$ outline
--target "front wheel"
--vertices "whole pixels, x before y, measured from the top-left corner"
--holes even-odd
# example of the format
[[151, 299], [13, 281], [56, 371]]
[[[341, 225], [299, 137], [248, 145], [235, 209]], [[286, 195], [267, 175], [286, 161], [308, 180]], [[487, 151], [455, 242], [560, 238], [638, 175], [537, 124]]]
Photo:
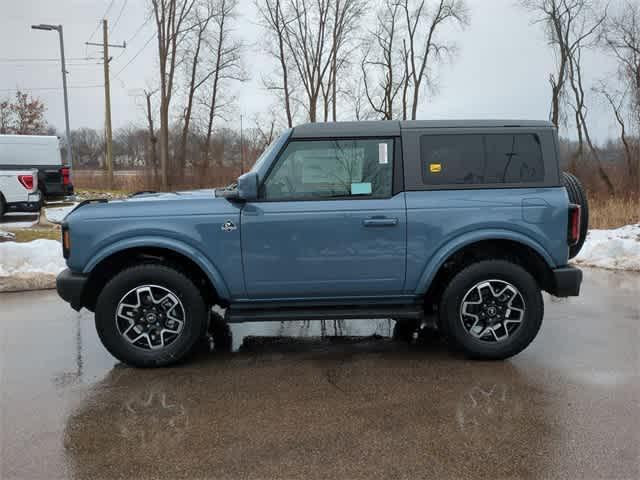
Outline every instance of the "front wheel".
[[143, 264], [123, 270], [110, 280], [99, 295], [95, 311], [96, 328], [102, 342], [111, 354], [126, 364], [137, 367], [157, 367], [171, 365], [181, 360], [189, 354], [198, 340], [202, 337], [207, 327], [208, 319], [208, 309], [198, 289], [189, 278], [174, 268], [157, 264]]
[[450, 341], [470, 357], [481, 359], [502, 359], [510, 357], [520, 352], [530, 344], [537, 334], [542, 323], [544, 307], [540, 289], [532, 275], [519, 265], [503, 260], [489, 260], [476, 263], [464, 269], [455, 276], [445, 290], [440, 303], [440, 324]]

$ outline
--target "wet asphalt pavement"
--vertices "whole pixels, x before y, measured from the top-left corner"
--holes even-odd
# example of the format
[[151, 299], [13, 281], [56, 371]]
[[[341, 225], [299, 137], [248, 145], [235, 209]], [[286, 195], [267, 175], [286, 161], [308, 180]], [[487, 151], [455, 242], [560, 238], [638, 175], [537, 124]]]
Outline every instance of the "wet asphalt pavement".
[[384, 478], [640, 478], [640, 274], [588, 270], [581, 298], [565, 300], [545, 299], [546, 315], [540, 335], [524, 353], [505, 362], [473, 362], [451, 352], [438, 340], [414, 347], [389, 338], [393, 321], [326, 323], [326, 339], [320, 339], [320, 323], [248, 324], [232, 326], [234, 353], [203, 352], [181, 367], [157, 370], [136, 370], [118, 364], [100, 345], [89, 312], [75, 313], [51, 291], [0, 295], [0, 478]]

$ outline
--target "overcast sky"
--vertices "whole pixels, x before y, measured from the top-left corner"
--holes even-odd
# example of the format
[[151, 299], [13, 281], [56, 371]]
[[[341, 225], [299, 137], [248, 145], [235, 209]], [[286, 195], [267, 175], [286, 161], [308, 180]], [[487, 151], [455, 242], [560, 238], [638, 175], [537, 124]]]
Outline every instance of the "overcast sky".
[[[516, 0], [467, 0], [471, 15], [471, 24], [467, 29], [456, 33], [459, 53], [453, 62], [442, 67], [438, 77], [439, 91], [436, 96], [423, 99], [419, 112], [420, 119], [461, 118], [508, 118], [547, 119], [549, 106], [549, 75], [553, 69], [553, 56], [545, 41], [541, 26], [532, 24], [530, 15], [517, 6]], [[47, 104], [47, 121], [63, 132], [64, 120], [60, 67], [58, 62], [38, 60], [59, 58], [59, 46], [56, 32], [30, 30], [30, 25], [36, 23], [63, 24], [68, 70], [71, 128], [87, 127], [102, 128], [104, 124], [103, 66], [82, 59], [100, 56], [100, 48], [84, 46], [87, 40], [101, 41], [102, 31], [99, 21], [112, 0], [0, 0], [0, 98], [12, 95], [16, 87], [34, 93]], [[112, 49], [112, 118], [114, 129], [133, 123], [144, 124], [142, 89], [152, 86], [157, 75], [157, 50], [153, 21], [144, 23], [148, 16], [148, 0], [114, 0], [106, 16], [111, 24], [110, 43], [128, 42], [126, 50]], [[235, 25], [235, 35], [246, 43], [244, 61], [251, 80], [235, 91], [240, 111], [249, 119], [256, 113], [269, 110], [275, 101], [261, 86], [261, 76], [274, 68], [257, 43], [260, 38], [252, 0], [241, 0], [239, 15]], [[610, 114], [603, 102], [591, 95], [589, 119], [594, 136], [600, 141], [618, 135]], [[593, 51], [584, 59], [588, 88], [598, 79], [610, 76], [615, 69], [613, 61], [600, 51]], [[239, 123], [239, 117], [229, 120], [234, 124]], [[72, 88], [77, 87], [96, 86], [100, 88]]]

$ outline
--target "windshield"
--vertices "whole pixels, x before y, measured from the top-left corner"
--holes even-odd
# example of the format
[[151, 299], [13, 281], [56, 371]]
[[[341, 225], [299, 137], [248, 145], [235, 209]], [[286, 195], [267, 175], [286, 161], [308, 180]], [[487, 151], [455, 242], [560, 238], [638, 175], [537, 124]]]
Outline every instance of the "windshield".
[[267, 147], [256, 161], [250, 171], [260, 173], [262, 172], [262, 167], [266, 160], [272, 157], [287, 139], [292, 130], [288, 129], [278, 137]]

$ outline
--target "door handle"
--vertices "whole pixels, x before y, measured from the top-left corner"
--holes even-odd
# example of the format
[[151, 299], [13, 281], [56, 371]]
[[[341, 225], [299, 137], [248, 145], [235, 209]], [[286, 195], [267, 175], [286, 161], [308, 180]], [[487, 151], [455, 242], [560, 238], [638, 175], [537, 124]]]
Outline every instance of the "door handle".
[[380, 217], [371, 217], [363, 220], [363, 225], [366, 227], [377, 227], [394, 226], [398, 224], [398, 218]]

